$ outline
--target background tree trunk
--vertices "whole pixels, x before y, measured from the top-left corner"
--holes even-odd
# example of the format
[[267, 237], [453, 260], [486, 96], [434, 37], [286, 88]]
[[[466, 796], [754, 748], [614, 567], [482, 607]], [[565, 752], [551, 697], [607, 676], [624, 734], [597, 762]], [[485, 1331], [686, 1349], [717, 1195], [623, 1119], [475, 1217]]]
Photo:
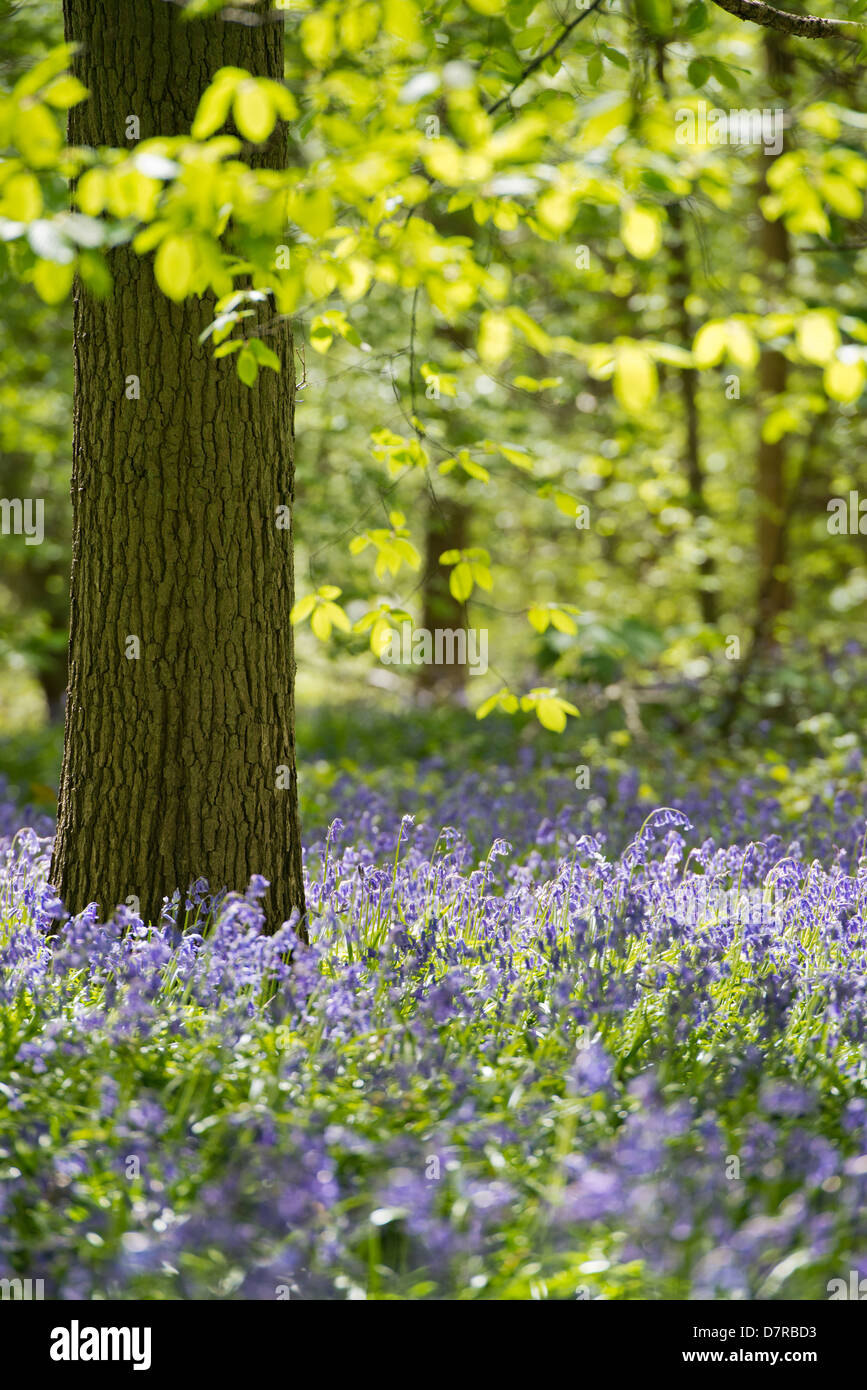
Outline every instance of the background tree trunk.
[[[73, 913], [95, 899], [104, 914], [134, 894], [146, 919], [157, 919], [163, 897], [203, 875], [214, 889], [243, 890], [254, 871], [271, 880], [265, 906], [272, 931], [303, 901], [294, 742], [294, 652], [289, 614], [293, 599], [292, 533], [276, 527], [277, 508], [293, 498], [294, 371], [291, 329], [284, 323], [267, 340], [282, 361], [282, 373], [264, 370], [252, 390], [239, 383], [231, 357], [216, 363], [196, 338], [212, 317], [212, 300], [167, 301], [156, 286], [151, 263], [123, 247], [111, 254], [114, 292], [101, 302], [77, 284], [74, 297], [75, 375], [70, 670], [58, 829], [51, 879]], [[71, 144], [124, 146], [127, 116], [139, 117], [141, 138], [187, 133], [201, 94], [218, 68], [227, 64], [283, 80], [283, 29], [278, 16], [259, 9], [260, 24], [185, 21], [178, 6], [163, 0], [63, 0], [66, 38], [82, 44], [74, 68], [92, 96], [70, 113]], [[285, 133], [244, 153], [249, 162], [279, 168], [285, 161]], [[140, 379], [140, 400], [126, 399], [125, 380], [132, 374]], [[129, 637], [140, 638], [140, 659], [127, 657]]]
[[[67, 684], [68, 596], [68, 566], [59, 551], [65, 540], [65, 524], [58, 519], [54, 508], [46, 507], [46, 538], [55, 543], [34, 547], [19, 566], [4, 565], [3, 584], [23, 611], [40, 611], [45, 625], [33, 649], [33, 673], [43, 689], [50, 721], [59, 722], [63, 718], [64, 698]], [[34, 495], [32, 455], [18, 450], [8, 450], [0, 456], [0, 494], [10, 497], [27, 497]]]
[[[708, 548], [710, 543], [709, 510], [706, 498], [697, 389], [699, 375], [694, 367], [678, 371], [683, 406], [685, 432], [684, 453], [689, 490], [687, 502], [699, 530], [700, 543], [705, 553], [699, 567], [698, 601], [703, 623], [714, 627], [718, 619], [717, 582], [714, 562]], [[668, 218], [672, 231], [671, 257], [668, 277], [675, 329], [684, 347], [692, 345], [697, 330], [687, 304], [693, 289], [683, 205], [678, 201], [673, 201], [668, 207]], [[665, 71], [665, 44], [658, 43], [656, 58], [656, 73], [666, 102], [671, 98]]]
[[[784, 435], [780, 440], [767, 441], [760, 437], [757, 461], [758, 530], [757, 539], [759, 561], [756, 628], [762, 646], [772, 642], [775, 620], [792, 602], [790, 582], [786, 576], [788, 556], [787, 477], [787, 447]], [[790, 259], [788, 231], [783, 220], [769, 221], [761, 216], [761, 241], [767, 297], [774, 309], [785, 297]], [[767, 72], [772, 90], [788, 107], [790, 96], [790, 83], [794, 64], [784, 36], [767, 31], [763, 36]], [[773, 348], [765, 347], [758, 367], [762, 406], [785, 392], [788, 378], [788, 364], [784, 354]], [[762, 150], [759, 155], [761, 166], [758, 197], [768, 195], [767, 172], [769, 160]]]
[[[715, 566], [709, 551], [710, 537], [707, 527], [709, 512], [705, 491], [705, 479], [702, 459], [699, 410], [697, 394], [698, 374], [695, 368], [684, 368], [678, 372], [684, 413], [685, 436], [684, 449], [689, 492], [687, 502], [698, 527], [700, 543], [705, 554], [699, 565], [698, 601], [703, 623], [715, 627], [718, 617]], [[677, 332], [683, 345], [691, 344], [695, 335], [695, 328], [687, 304], [691, 289], [689, 257], [682, 206], [674, 201], [667, 210], [673, 233], [669, 281]]]
[[[468, 544], [469, 509], [458, 499], [444, 495], [433, 499], [429, 494], [426, 505], [422, 627], [433, 633], [437, 630], [466, 630], [468, 626], [467, 606], [454, 598], [449, 587], [449, 570], [439, 563], [440, 554], [449, 549], [465, 549]], [[456, 696], [465, 688], [467, 668], [456, 663], [442, 665], [430, 664], [418, 666], [417, 682], [419, 690], [440, 696]]]

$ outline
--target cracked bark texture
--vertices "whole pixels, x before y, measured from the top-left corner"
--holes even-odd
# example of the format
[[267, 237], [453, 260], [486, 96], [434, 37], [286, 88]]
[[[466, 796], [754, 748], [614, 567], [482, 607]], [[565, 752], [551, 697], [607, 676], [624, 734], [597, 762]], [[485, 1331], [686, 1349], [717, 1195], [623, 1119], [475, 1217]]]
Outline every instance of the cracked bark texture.
[[810, 38], [826, 38], [841, 37], [859, 41], [863, 39], [865, 25], [855, 20], [820, 17], [795, 13], [772, 6], [761, 0], [712, 0], [717, 7], [738, 18], [784, 34]]
[[[114, 292], [101, 302], [77, 283], [74, 294], [73, 540], [68, 698], [53, 883], [72, 913], [95, 900], [104, 914], [134, 894], [146, 919], [157, 920], [163, 898], [202, 875], [214, 889], [243, 890], [254, 871], [271, 880], [265, 904], [271, 931], [304, 904], [295, 771], [292, 532], [276, 528], [277, 507], [293, 503], [294, 360], [290, 326], [281, 324], [266, 339], [282, 361], [282, 373], [264, 370], [252, 390], [239, 382], [231, 358], [216, 362], [197, 336], [212, 318], [213, 301], [193, 298], [177, 305], [163, 298], [153, 277], [151, 256], [140, 258], [124, 247], [110, 253]], [[65, 37], [82, 45], [73, 67], [92, 95], [69, 114], [71, 144], [125, 146], [127, 116], [139, 116], [141, 138], [188, 133], [201, 93], [219, 67], [229, 65], [283, 80], [283, 21], [248, 24], [183, 19], [179, 7], [163, 0], [64, 0]], [[278, 132], [269, 144], [244, 150], [248, 162], [279, 168], [285, 163], [285, 137]], [[126, 377], [140, 378], [140, 400], [125, 398]], [[141, 639], [140, 660], [125, 655], [129, 636]]]

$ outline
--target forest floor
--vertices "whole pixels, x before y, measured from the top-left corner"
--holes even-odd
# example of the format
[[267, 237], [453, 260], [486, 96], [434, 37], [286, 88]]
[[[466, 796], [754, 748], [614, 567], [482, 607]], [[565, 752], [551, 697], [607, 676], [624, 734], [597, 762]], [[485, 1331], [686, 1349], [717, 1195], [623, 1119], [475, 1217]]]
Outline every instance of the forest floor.
[[[103, 925], [84, 912], [46, 942], [42, 927], [56, 909], [46, 882], [51, 823], [45, 806], [0, 805], [0, 1193], [0, 1268], [44, 1281], [49, 1298], [826, 1298], [867, 1261], [867, 1092], [864, 1087], [867, 950], [864, 778], [859, 751], [840, 733], [806, 759], [764, 748], [748, 776], [737, 752], [685, 759], [670, 749], [645, 757], [592, 731], [569, 748], [549, 736], [432, 715], [401, 726], [328, 712], [301, 733], [305, 866], [312, 947], [300, 948], [289, 926], [276, 939], [261, 935], [260, 884], [215, 902], [200, 887], [150, 927], [123, 913]], [[17, 790], [27, 785], [34, 745], [20, 754]]]

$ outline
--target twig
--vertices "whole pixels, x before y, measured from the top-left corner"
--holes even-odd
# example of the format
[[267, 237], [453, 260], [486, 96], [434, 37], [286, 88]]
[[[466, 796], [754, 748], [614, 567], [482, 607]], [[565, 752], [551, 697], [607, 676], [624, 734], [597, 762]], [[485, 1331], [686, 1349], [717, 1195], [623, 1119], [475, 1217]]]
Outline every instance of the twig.
[[543, 52], [536, 57], [524, 70], [522, 74], [506, 94], [488, 108], [488, 114], [492, 115], [502, 106], [509, 102], [514, 94], [535, 71], [550, 57], [556, 52], [577, 26], [581, 23], [600, 7], [602, 0], [592, 0], [592, 4], [565, 27], [556, 40]]

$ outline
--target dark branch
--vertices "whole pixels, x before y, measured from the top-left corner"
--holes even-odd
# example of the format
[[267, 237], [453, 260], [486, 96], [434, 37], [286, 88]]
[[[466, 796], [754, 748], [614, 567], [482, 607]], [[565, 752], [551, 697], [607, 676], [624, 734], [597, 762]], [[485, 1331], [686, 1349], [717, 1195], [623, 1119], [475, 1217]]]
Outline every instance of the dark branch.
[[559, 49], [575, 28], [599, 8], [603, 0], [593, 0], [592, 4], [565, 27], [556, 40], [544, 51], [535, 58], [524, 70], [519, 78], [505, 95], [494, 103], [488, 108], [488, 114], [493, 114], [502, 106], [510, 101], [513, 95], [540, 66]]
[[795, 14], [779, 9], [760, 0], [713, 0], [717, 7], [736, 17], [788, 35], [810, 38], [846, 38], [857, 40], [867, 36], [867, 26], [856, 21], [824, 18]]

